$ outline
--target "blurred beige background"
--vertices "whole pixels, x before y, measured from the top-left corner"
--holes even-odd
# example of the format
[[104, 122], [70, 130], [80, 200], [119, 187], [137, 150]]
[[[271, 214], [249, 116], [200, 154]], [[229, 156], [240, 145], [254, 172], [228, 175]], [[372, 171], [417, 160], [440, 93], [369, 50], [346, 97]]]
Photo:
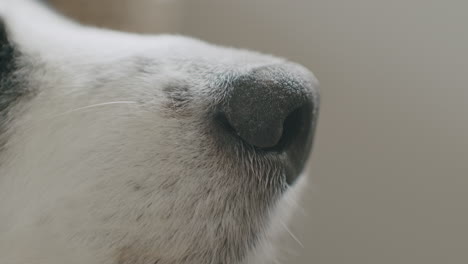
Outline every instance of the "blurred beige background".
[[315, 72], [322, 85], [323, 100], [318, 133], [312, 163], [311, 185], [302, 204], [305, 210], [298, 212], [291, 229], [302, 243], [303, 247], [290, 238], [282, 250], [282, 263], [301, 264], [417, 264], [468, 263], [468, 1], [398, 0], [126, 0], [55, 0], [57, 6], [68, 14], [92, 24], [137, 32], [163, 32], [187, 34], [215, 43], [253, 49], [286, 57], [305, 65]]

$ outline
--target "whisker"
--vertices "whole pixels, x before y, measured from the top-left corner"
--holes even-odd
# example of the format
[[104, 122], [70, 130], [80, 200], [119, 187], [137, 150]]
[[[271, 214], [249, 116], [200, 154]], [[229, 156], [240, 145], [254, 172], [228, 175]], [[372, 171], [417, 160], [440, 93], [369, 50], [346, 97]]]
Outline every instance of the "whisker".
[[97, 107], [113, 105], [122, 104], [135, 104], [138, 102], [132, 101], [115, 101], [111, 102], [108, 102], [90, 105], [73, 109], [62, 113], [61, 114], [53, 115], [36, 120], [26, 122], [18, 124], [20, 126], [29, 125], [33, 125], [38, 124], [44, 121], [57, 118], [60, 117], [77, 112]]
[[281, 221], [282, 226], [283, 226], [290, 236], [303, 248], [305, 248], [303, 244], [292, 232], [285, 223]]
[[95, 104], [82, 107], [70, 110], [63, 113], [57, 115], [52, 117], [57, 117], [72, 113], [79, 111], [88, 109], [96, 107], [111, 105], [118, 104], [135, 104], [138, 102], [132, 101], [113, 101], [115, 102], [110, 102]]

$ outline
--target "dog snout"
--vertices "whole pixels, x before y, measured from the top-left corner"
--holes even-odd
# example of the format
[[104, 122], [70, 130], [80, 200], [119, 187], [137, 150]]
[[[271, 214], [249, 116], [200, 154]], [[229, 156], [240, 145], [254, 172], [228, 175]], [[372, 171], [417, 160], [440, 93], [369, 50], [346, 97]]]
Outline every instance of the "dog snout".
[[310, 73], [291, 66], [287, 67], [278, 65], [279, 66], [266, 66], [255, 69], [248, 73], [241, 76], [234, 81], [224, 104], [223, 112], [232, 132], [248, 144], [260, 149], [268, 151], [283, 151], [294, 145], [305, 145], [311, 136], [311, 130], [314, 117], [314, 106], [317, 102], [316, 86]]
[[284, 65], [266, 66], [255, 69], [237, 78], [233, 81], [220, 110], [224, 133], [232, 135], [255, 149], [260, 153], [281, 154], [285, 168], [286, 182], [291, 185], [302, 171], [311, 149], [318, 115], [319, 94], [318, 89], [318, 83], [312, 73], [301, 66], [294, 64], [286, 64]]

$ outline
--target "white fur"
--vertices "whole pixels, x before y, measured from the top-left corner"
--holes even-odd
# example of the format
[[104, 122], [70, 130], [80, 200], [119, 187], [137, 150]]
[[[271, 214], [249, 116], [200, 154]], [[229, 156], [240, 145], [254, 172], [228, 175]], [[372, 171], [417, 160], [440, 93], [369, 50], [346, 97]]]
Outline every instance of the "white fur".
[[[241, 74], [261, 65], [284, 64], [285, 60], [251, 52], [213, 46], [197, 40], [178, 36], [142, 36], [85, 27], [66, 20], [34, 2], [25, 0], [0, 0], [0, 16], [6, 23], [10, 37], [22, 53], [23, 73], [35, 95], [19, 103], [13, 110], [13, 121], [9, 125], [7, 147], [0, 155], [0, 264], [117, 264], [176, 263], [218, 263], [216, 252], [223, 241], [218, 238], [219, 231], [235, 238], [245, 233], [232, 227], [239, 223], [235, 213], [250, 205], [250, 199], [234, 195], [244, 189], [243, 171], [225, 156], [215, 156], [210, 138], [202, 129], [206, 111], [223, 93], [212, 89], [223, 85], [218, 76]], [[275, 205], [265, 211], [266, 216], [252, 216], [253, 223], [245, 223], [261, 233], [256, 249], [249, 251], [244, 263], [270, 263], [272, 256], [269, 240], [282, 225], [288, 196], [296, 194], [291, 187]], [[161, 87], [176, 85], [191, 85], [193, 104], [173, 114], [163, 107], [169, 102]], [[226, 194], [236, 196], [233, 212], [218, 207], [231, 203], [225, 199]], [[296, 72], [310, 75], [304, 68], [294, 65]], [[225, 263], [238, 264], [228, 256]], [[224, 214], [219, 222], [212, 215]], [[246, 210], [254, 214], [258, 208]], [[295, 188], [303, 186], [302, 179]]]

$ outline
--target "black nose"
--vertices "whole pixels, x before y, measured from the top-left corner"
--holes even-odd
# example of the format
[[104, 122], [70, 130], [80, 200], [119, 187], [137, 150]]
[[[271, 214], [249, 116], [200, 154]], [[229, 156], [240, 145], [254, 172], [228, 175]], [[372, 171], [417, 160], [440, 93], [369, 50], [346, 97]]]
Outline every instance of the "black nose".
[[314, 85], [308, 75], [300, 74], [293, 70], [278, 66], [270, 66], [256, 69], [236, 79], [228, 96], [225, 105], [224, 113], [229, 124], [237, 135], [247, 143], [261, 149], [268, 150], [282, 150], [292, 144], [305, 144], [310, 134], [314, 111]]

